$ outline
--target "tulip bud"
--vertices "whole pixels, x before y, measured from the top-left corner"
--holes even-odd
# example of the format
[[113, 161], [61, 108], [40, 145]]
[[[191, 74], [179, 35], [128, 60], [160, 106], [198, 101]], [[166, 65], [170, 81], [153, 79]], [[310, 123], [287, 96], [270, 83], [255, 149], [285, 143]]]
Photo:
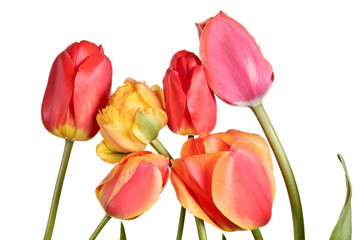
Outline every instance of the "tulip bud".
[[103, 48], [87, 41], [82, 41], [79, 43], [75, 42], [58, 55], [54, 62], [50, 71], [48, 82], [43, 100], [41, 112], [42, 120], [45, 127], [50, 133], [62, 138], [74, 141], [91, 139], [98, 132], [99, 128], [96, 122], [96, 116], [99, 109], [105, 107], [110, 95], [112, 79], [112, 68], [110, 60], [104, 54]]
[[270, 149], [264, 139], [257, 135], [241, 132], [237, 130], [230, 130], [226, 132], [200, 136], [197, 140], [193, 138], [184, 143], [181, 152], [181, 159], [172, 160], [171, 181], [175, 189], [178, 198], [182, 206], [195, 216], [215, 226], [224, 231], [249, 230], [258, 228], [267, 224], [271, 216], [271, 210], [275, 194], [275, 187]]
[[215, 92], [217, 96], [228, 104], [242, 106], [254, 106], [261, 102], [272, 84], [274, 77], [271, 65], [263, 56], [259, 47], [253, 38], [242, 25], [222, 12], [220, 12], [215, 16], [201, 23], [197, 24], [200, 40], [200, 55], [208, 83], [211, 89]]
[[168, 158], [161, 155], [151, 153], [151, 152], [143, 151], [145, 152], [138, 152], [127, 155], [120, 163], [116, 165], [96, 189], [96, 195], [101, 205], [107, 214], [113, 217], [125, 220], [133, 219], [139, 216], [152, 207], [159, 197], [167, 182], [169, 174], [168, 166], [169, 162]]
[[110, 163], [114, 163], [119, 161], [123, 155], [119, 154], [103, 154], [108, 152], [125, 153], [129, 153], [139, 151], [143, 151], [150, 142], [157, 138], [158, 133], [162, 128], [166, 126], [167, 120], [167, 116], [163, 109], [162, 91], [159, 86], [153, 86], [152, 89], [141, 82], [128, 78], [123, 86], [119, 87], [111, 97], [106, 108], [102, 109], [97, 116], [97, 121], [100, 127], [100, 133], [104, 139], [100, 146], [97, 147], [97, 155], [103, 160]]
[[163, 79], [164, 92], [165, 96], [165, 110], [168, 116], [168, 128], [175, 133], [183, 135], [197, 135], [211, 132], [214, 128], [216, 123], [216, 101], [213, 93], [208, 86], [200, 59], [193, 53], [183, 50], [178, 52], [173, 56], [169, 66]]

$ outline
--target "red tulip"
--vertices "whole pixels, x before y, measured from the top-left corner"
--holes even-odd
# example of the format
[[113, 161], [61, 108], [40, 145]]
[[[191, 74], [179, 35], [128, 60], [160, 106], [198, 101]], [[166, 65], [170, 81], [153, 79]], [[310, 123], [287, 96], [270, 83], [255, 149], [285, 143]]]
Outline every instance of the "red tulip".
[[152, 207], [159, 197], [159, 196], [167, 182], [169, 174], [168, 166], [169, 162], [168, 158], [158, 154], [154, 154], [146, 151], [137, 152], [127, 155], [120, 163], [115, 166], [104, 180], [100, 184], [96, 189], [96, 195], [102, 206], [107, 214], [113, 217], [126, 220], [133, 219], [139, 216]]
[[175, 133], [183, 135], [197, 135], [211, 132], [215, 126], [216, 122], [216, 103], [214, 94], [210, 89], [207, 84], [204, 72], [199, 58], [193, 53], [183, 50], [178, 52], [173, 56], [169, 66], [163, 79], [164, 92], [165, 96], [165, 108], [168, 118], [168, 127]]
[[96, 121], [96, 116], [99, 109], [105, 107], [110, 95], [112, 79], [112, 68], [110, 60], [104, 54], [103, 48], [87, 41], [82, 41], [79, 43], [75, 42], [58, 55], [54, 62], [50, 71], [48, 82], [43, 100], [41, 112], [43, 124], [48, 131], [55, 135], [72, 141], [79, 140], [87, 140], [93, 137], [98, 132], [99, 128]]
[[172, 160], [171, 180], [181, 205], [195, 216], [225, 231], [246, 230], [256, 229], [267, 224], [271, 216], [271, 210], [275, 194], [275, 187], [270, 150], [264, 139], [258, 135], [246, 133], [236, 130], [230, 130], [226, 132], [201, 136], [196, 139], [190, 139], [184, 143], [181, 153], [181, 159]]
[[272, 84], [274, 77], [271, 65], [263, 56], [259, 47], [253, 38], [242, 25], [222, 12], [220, 12], [215, 16], [201, 23], [197, 24], [200, 40], [200, 56], [202, 60], [205, 73], [210, 88], [224, 101], [229, 104], [243, 106], [253, 106], [260, 103]]

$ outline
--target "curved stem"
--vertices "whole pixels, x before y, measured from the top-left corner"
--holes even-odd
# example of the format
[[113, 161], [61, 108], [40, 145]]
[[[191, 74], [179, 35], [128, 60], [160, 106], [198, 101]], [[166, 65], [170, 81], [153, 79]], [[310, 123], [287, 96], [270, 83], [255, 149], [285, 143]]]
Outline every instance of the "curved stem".
[[107, 223], [111, 218], [112, 217], [106, 214], [102, 220], [94, 231], [92, 235], [90, 236], [89, 240], [95, 240], [98, 235]]
[[186, 209], [182, 207], [181, 208], [180, 215], [179, 219], [177, 235], [176, 240], [180, 240], [182, 239], [184, 224], [186, 213]]
[[262, 234], [261, 233], [259, 229], [253, 229], [255, 230], [251, 230], [253, 236], [255, 240], [263, 240]]
[[262, 103], [258, 104], [258, 105], [250, 107], [259, 121], [262, 128], [268, 140], [276, 158], [279, 166], [282, 173], [285, 184], [287, 189], [291, 207], [293, 220], [294, 232], [294, 240], [301, 240], [305, 239], [304, 223], [303, 216], [302, 207], [297, 185], [291, 167], [284, 150], [278, 137], [266, 113]]
[[199, 240], [207, 240], [207, 236], [205, 228], [204, 221], [196, 217], [195, 216], [196, 225], [198, 233]]
[[50, 240], [52, 237], [54, 226], [58, 208], [60, 198], [63, 184], [68, 164], [72, 148], [74, 142], [69, 140], [66, 140], [63, 154], [57, 178], [54, 191], [52, 200], [48, 219], [47, 226], [45, 231], [44, 240]]

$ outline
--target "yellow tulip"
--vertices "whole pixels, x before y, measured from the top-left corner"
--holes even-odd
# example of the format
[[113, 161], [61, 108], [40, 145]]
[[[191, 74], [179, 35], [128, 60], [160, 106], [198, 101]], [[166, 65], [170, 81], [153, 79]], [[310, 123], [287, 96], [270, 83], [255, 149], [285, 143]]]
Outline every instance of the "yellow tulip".
[[100, 132], [104, 140], [97, 146], [97, 154], [103, 160], [110, 163], [115, 163], [120, 161], [125, 153], [129, 153], [144, 150], [147, 144], [157, 138], [159, 132], [167, 123], [167, 117], [163, 105], [164, 102], [163, 97], [164, 95], [162, 90], [159, 86], [155, 85], [150, 88], [144, 83], [129, 78], [124, 81], [125, 85], [119, 87], [111, 97], [106, 108], [102, 109], [97, 116], [97, 121], [100, 127]]

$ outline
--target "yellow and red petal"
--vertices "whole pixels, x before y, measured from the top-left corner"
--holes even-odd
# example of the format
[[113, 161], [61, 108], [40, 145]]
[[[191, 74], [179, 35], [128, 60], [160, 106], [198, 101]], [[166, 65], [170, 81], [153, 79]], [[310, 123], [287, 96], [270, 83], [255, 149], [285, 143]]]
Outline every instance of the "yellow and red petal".
[[97, 155], [102, 159], [102, 160], [111, 164], [120, 163], [122, 162], [124, 157], [127, 156], [127, 153], [114, 152], [107, 147], [104, 141], [102, 141], [97, 145], [96, 150]]
[[[55, 60], [51, 68], [42, 104], [41, 114], [43, 123], [46, 129], [50, 132], [56, 135], [54, 131], [58, 130], [59, 126], [67, 124], [67, 116], [72, 113], [69, 113], [69, 107], [72, 96], [74, 86], [75, 72], [72, 60], [70, 56], [67, 52], [62, 52]], [[56, 136], [63, 137], [58, 135]]]

